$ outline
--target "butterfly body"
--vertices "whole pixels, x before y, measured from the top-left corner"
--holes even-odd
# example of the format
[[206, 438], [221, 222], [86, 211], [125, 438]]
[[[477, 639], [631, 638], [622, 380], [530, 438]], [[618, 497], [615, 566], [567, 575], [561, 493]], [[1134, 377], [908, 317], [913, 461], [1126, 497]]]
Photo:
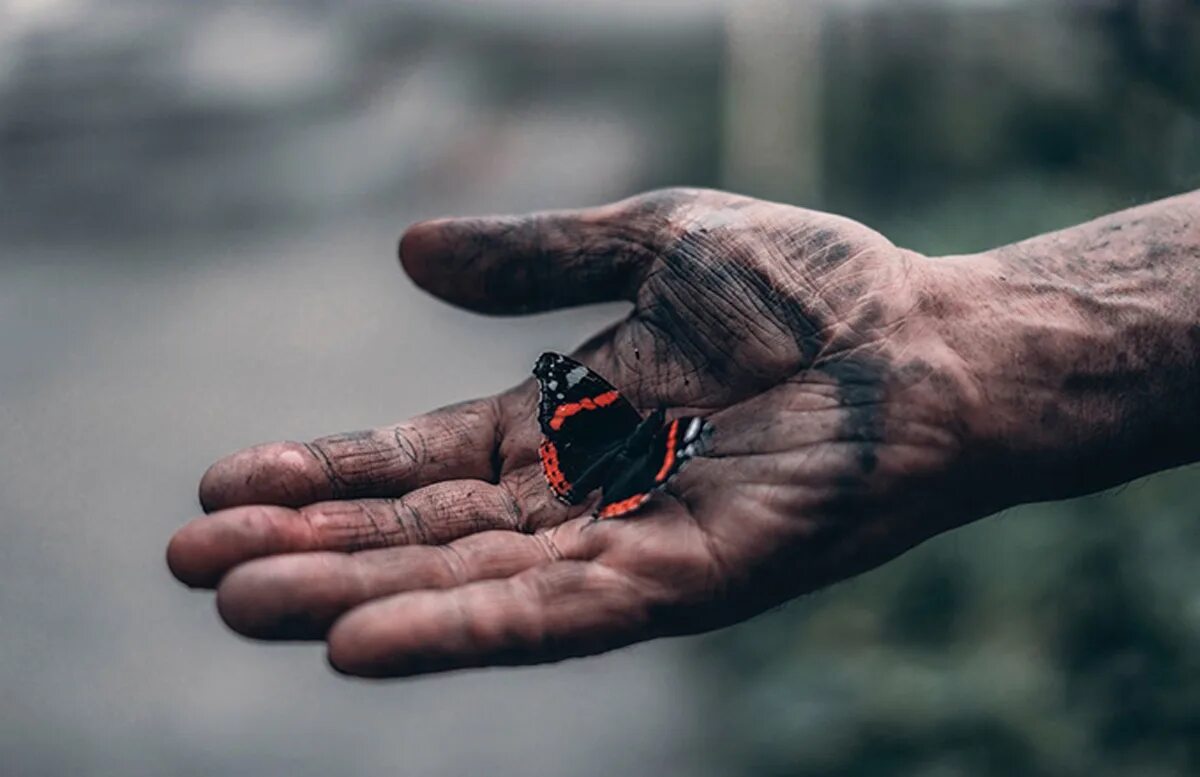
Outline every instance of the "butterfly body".
[[667, 422], [665, 410], [659, 409], [645, 418], [607, 381], [578, 362], [560, 354], [546, 353], [539, 358], [532, 372], [539, 382], [539, 423], [544, 437], [538, 451], [549, 486], [559, 500], [571, 505], [583, 504], [598, 487], [603, 493], [595, 518], [614, 518], [634, 512], [660, 488], [691, 458], [702, 453], [712, 426], [701, 417], [683, 417]]

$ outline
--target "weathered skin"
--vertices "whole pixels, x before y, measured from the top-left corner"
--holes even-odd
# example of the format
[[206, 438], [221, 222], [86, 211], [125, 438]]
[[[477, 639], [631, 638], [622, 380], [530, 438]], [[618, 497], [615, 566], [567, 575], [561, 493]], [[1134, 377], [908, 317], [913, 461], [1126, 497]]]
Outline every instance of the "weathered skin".
[[542, 662], [601, 651], [651, 637], [716, 628], [882, 563], [929, 537], [1023, 501], [1063, 498], [1200, 458], [1200, 192], [973, 257], [927, 258], [896, 247], [880, 234], [844, 218], [712, 191], [669, 190], [596, 209], [521, 217], [442, 220], [413, 225], [401, 243], [403, 266], [420, 286], [456, 305], [505, 315], [625, 297], [635, 304], [629, 316], [582, 347], [575, 356], [615, 382], [643, 412], [662, 406], [711, 416], [715, 431], [708, 456], [696, 460], [634, 518], [586, 526], [586, 505], [570, 511], [551, 497], [537, 465], [536, 385], [530, 380], [501, 395], [433, 412], [396, 427], [251, 448], [215, 463], [200, 484], [205, 516], [179, 530], [167, 553], [174, 574], [192, 586], [217, 587], [220, 613], [237, 632], [266, 639], [326, 638], [333, 667], [360, 676], [391, 676], [478, 665]]

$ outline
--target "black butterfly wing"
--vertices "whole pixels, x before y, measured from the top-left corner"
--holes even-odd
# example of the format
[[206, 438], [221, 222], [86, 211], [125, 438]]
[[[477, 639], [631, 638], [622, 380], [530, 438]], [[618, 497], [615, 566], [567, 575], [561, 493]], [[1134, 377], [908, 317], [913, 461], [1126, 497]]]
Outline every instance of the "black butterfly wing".
[[643, 420], [640, 414], [612, 385], [582, 364], [561, 354], [545, 353], [536, 361], [533, 371], [540, 388], [538, 419], [544, 438], [539, 448], [539, 456], [548, 484], [557, 497], [568, 504], [579, 504], [603, 481], [606, 467]]
[[636, 435], [631, 441], [635, 447], [622, 453], [608, 473], [601, 502], [595, 516], [598, 520], [620, 517], [635, 511], [646, 502], [654, 491], [664, 486], [688, 460], [705, 452], [713, 426], [703, 417], [687, 416], [662, 424], [660, 419], [647, 444], [641, 444]]

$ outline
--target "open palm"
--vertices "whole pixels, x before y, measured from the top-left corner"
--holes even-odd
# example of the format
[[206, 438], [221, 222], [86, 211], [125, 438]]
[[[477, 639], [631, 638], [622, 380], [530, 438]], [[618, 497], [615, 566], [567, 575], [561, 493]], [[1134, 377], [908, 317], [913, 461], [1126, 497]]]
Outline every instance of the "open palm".
[[708, 450], [632, 517], [589, 525], [585, 507], [567, 508], [552, 497], [538, 463], [537, 389], [532, 379], [500, 395], [445, 408], [389, 428], [251, 448], [214, 464], [200, 486], [207, 515], [184, 526], [172, 541], [167, 556], [173, 572], [188, 585], [217, 587], [221, 615], [236, 631], [264, 639], [327, 639], [331, 664], [345, 673], [386, 676], [491, 664], [532, 663], [597, 652], [655, 636], [693, 632], [740, 620], [801, 593], [869, 568], [983, 509], [945, 496], [962, 458], [957, 420], [969, 394], [952, 355], [937, 334], [935, 285], [924, 257], [897, 248], [876, 232], [843, 218], [713, 191], [667, 190], [594, 209], [515, 217], [441, 220], [412, 226], [401, 243], [402, 264], [420, 286], [456, 305], [506, 315], [615, 299], [633, 301], [631, 313], [573, 354], [609, 380], [639, 409], [708, 416], [715, 430]]

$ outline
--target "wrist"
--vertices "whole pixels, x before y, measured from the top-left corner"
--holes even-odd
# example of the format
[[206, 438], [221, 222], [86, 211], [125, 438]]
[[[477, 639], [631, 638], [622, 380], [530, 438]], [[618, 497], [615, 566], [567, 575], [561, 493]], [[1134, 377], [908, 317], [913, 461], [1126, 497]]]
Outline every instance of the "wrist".
[[1075, 496], [1200, 458], [1200, 236], [1191, 217], [1196, 197], [1168, 201], [980, 255], [944, 258], [930, 261], [941, 335], [970, 375], [964, 408], [965, 449], [974, 473], [1009, 504]]

